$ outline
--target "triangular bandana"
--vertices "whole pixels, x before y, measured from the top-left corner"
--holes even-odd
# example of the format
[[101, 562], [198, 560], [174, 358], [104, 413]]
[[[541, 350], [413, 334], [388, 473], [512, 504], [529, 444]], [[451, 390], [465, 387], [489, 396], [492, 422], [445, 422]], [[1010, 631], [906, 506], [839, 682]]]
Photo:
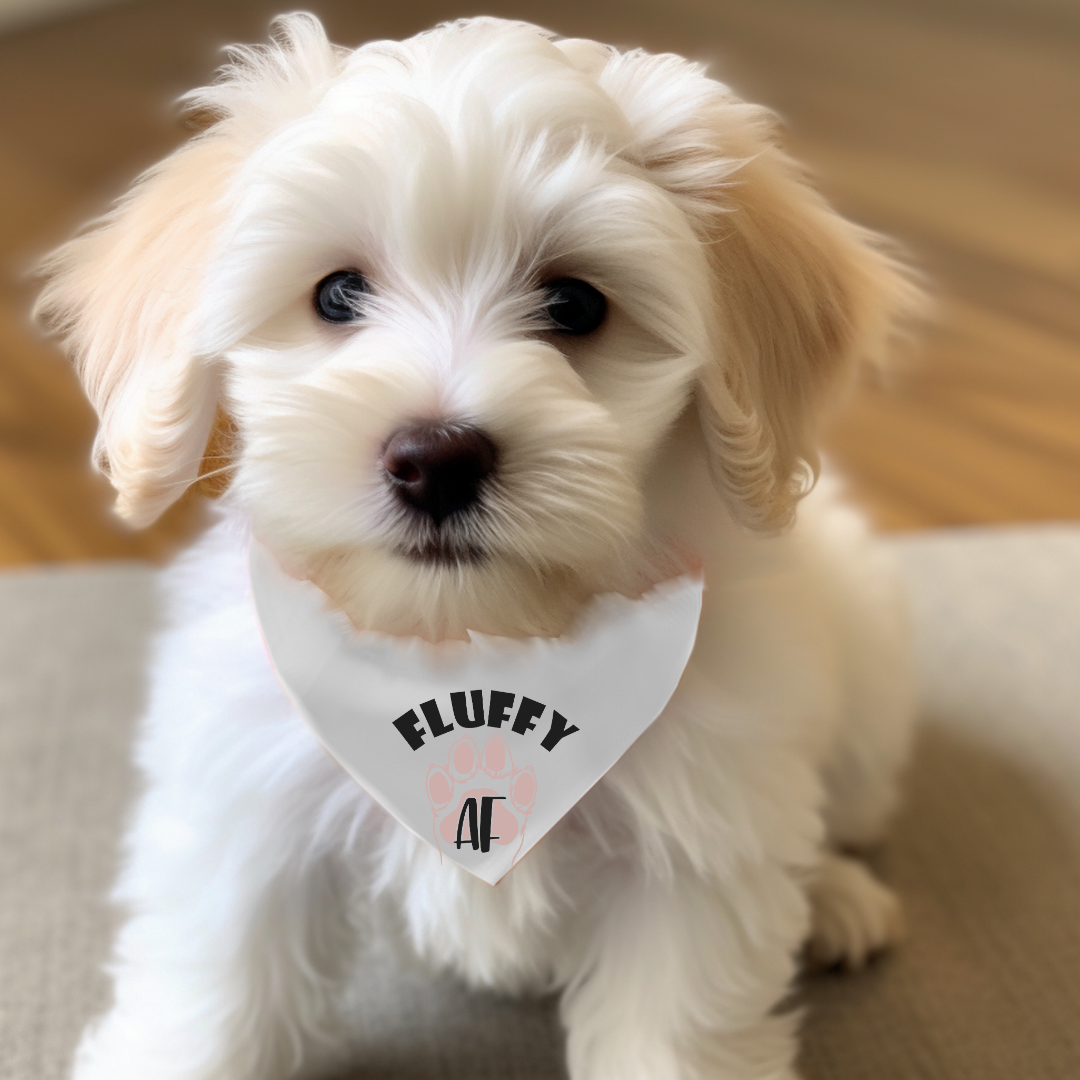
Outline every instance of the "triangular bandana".
[[688, 575], [661, 584], [637, 601], [609, 593], [589, 603], [571, 634], [558, 638], [517, 640], [473, 634], [470, 640], [439, 643], [355, 631], [314, 584], [289, 577], [265, 547], [253, 540], [250, 555], [252, 595], [266, 645], [281, 682], [317, 737], [354, 779], [405, 826], [438, 849], [444, 862], [452, 861], [495, 885], [604, 775], [664, 709], [678, 685], [694, 645], [702, 603], [703, 579]]

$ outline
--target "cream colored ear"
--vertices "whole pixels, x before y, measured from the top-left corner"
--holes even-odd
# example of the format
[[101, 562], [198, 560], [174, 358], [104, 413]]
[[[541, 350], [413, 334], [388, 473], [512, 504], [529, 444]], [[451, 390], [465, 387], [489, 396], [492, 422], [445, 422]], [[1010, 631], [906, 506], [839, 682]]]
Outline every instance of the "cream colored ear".
[[713, 474], [737, 518], [752, 528], [771, 531], [790, 524], [798, 498], [810, 488], [817, 471], [817, 429], [825, 406], [850, 380], [861, 360], [881, 363], [899, 327], [921, 307], [920, 294], [903, 268], [885, 252], [881, 239], [839, 217], [807, 183], [798, 166], [775, 145], [775, 122], [766, 110], [742, 102], [722, 85], [704, 77], [698, 67], [676, 57], [630, 53], [618, 57], [600, 79], [624, 108], [640, 139], [631, 152], [683, 205], [704, 242], [715, 280], [717, 342], [714, 359], [702, 371], [699, 406]]
[[205, 263], [222, 212], [215, 206], [232, 172], [232, 154], [222, 140], [208, 138], [184, 148], [147, 176], [99, 227], [61, 248], [46, 265], [51, 278], [37, 308], [46, 325], [62, 334], [100, 421], [94, 448], [94, 464], [109, 476], [118, 493], [116, 511], [136, 525], [149, 524], [195, 480], [217, 405], [213, 367], [192, 356], [186, 319], [195, 306], [201, 282], [199, 271]]
[[310, 108], [317, 92], [333, 75], [338, 57], [313, 16], [295, 15], [278, 21], [274, 45], [264, 49], [236, 50], [219, 83], [190, 97], [196, 105], [217, 115], [214, 125], [145, 175], [108, 216], [56, 252], [43, 267], [48, 279], [36, 309], [43, 323], [62, 337], [100, 419], [93, 462], [109, 476], [118, 493], [116, 511], [137, 526], [149, 524], [196, 479], [216, 410], [218, 377], [212, 357], [198, 357], [191, 346], [196, 329], [190, 325], [216, 236], [227, 215], [230, 183], [245, 155], [279, 124]]
[[798, 499], [809, 490], [817, 476], [819, 425], [829, 403], [848, 387], [861, 362], [882, 364], [901, 327], [920, 306], [919, 294], [901, 267], [885, 252], [879, 238], [841, 218], [802, 180], [795, 164], [773, 147], [743, 163], [716, 198], [732, 210], [714, 219], [709, 253], [715, 275], [721, 344], [717, 360], [705, 368], [701, 382], [700, 409], [715, 479], [732, 497], [736, 516], [750, 527], [765, 530], [782, 528], [791, 522]]

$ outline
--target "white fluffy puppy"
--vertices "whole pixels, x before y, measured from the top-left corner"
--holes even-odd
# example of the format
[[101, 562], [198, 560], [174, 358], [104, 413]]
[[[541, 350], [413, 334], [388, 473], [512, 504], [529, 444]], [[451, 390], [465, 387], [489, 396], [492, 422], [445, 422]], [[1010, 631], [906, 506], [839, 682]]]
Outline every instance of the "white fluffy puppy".
[[[54, 256], [41, 312], [65, 338], [101, 418], [96, 458], [119, 492], [118, 511], [137, 525], [151, 521], [196, 479], [216, 415], [235, 425], [231, 514], [173, 574], [173, 624], [159, 644], [139, 760], [147, 780], [117, 894], [130, 913], [114, 951], [115, 1004], [82, 1042], [77, 1080], [278, 1080], [341, 1058], [350, 1036], [340, 1005], [353, 978], [363, 895], [390, 897], [417, 952], [474, 984], [518, 990], [560, 988], [573, 1080], [759, 1080], [794, 1077], [795, 1019], [778, 1012], [805, 942], [826, 959], [855, 965], [897, 933], [893, 897], [840, 848], [877, 839], [892, 805], [911, 712], [909, 676], [894, 589], [853, 519], [815, 496], [794, 512], [816, 469], [814, 434], [820, 412], [863, 359], [878, 359], [915, 294], [873, 236], [837, 217], [776, 145], [772, 118], [679, 57], [622, 51], [491, 18], [456, 22], [407, 41], [334, 48], [310, 15], [285, 17], [270, 48], [236, 50], [220, 81], [189, 99], [213, 119], [201, 134], [141, 179], [111, 215]], [[247, 596], [243, 534], [252, 528], [288, 567], [315, 580], [359, 627], [438, 640], [473, 629], [509, 636], [561, 634], [589, 596], [613, 590], [636, 596], [677, 551], [703, 563], [707, 590], [697, 647], [672, 704], [608, 775], [496, 889], [470, 877], [384, 815], [324, 752], [291, 709], [269, 669]]]

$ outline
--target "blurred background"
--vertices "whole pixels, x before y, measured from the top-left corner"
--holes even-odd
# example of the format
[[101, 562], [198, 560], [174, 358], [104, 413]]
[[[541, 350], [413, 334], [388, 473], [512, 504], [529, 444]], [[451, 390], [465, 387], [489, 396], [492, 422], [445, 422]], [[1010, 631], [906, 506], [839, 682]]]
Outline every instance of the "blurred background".
[[[832, 454], [880, 528], [895, 529], [1080, 517], [1080, 4], [1073, 0], [515, 0], [309, 0], [335, 41], [352, 46], [372, 37], [404, 37], [445, 18], [483, 13], [528, 19], [567, 35], [675, 52], [710, 62], [713, 73], [745, 96], [773, 106], [789, 124], [789, 147], [811, 166], [825, 194], [849, 216], [901, 239], [940, 297], [938, 316], [916, 357], [885, 385], [865, 383], [827, 434]], [[181, 92], [211, 79], [226, 42], [266, 40], [269, 18], [291, 6], [288, 0], [0, 0], [0, 565], [123, 557], [160, 557], [198, 525], [198, 497], [187, 497], [150, 531], [133, 534], [109, 517], [110, 489], [86, 467], [94, 419], [64, 361], [30, 326], [27, 313], [34, 290], [25, 275], [35, 258], [105, 207], [133, 176], [185, 138], [171, 103]]]

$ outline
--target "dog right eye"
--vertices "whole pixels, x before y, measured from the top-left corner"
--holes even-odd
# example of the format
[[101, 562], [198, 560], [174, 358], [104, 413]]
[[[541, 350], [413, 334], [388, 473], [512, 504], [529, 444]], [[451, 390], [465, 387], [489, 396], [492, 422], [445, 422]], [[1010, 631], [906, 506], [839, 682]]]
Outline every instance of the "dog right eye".
[[608, 303], [603, 294], [592, 285], [579, 279], [565, 278], [550, 282], [545, 286], [546, 300], [544, 310], [555, 331], [573, 335], [585, 335], [597, 329], [603, 323]]
[[371, 292], [370, 284], [361, 273], [351, 270], [341, 270], [330, 274], [319, 281], [314, 290], [314, 306], [319, 316], [325, 321], [339, 324], [355, 321], [361, 317], [363, 313], [361, 304], [363, 297]]

